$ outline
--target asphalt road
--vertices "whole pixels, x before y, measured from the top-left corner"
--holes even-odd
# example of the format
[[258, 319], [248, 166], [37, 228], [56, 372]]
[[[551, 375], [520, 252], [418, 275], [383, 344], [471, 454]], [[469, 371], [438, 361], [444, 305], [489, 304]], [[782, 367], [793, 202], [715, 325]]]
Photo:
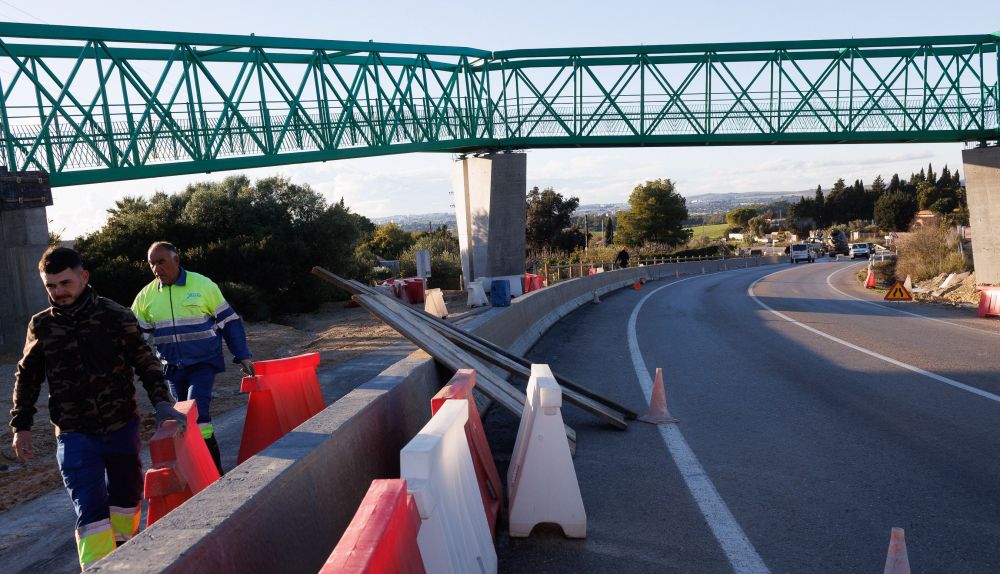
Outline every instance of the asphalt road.
[[[588, 515], [588, 539], [581, 541], [564, 540], [557, 530], [540, 532], [525, 540], [498, 537], [501, 571], [728, 572], [875, 572], [883, 568], [891, 527], [904, 527], [911, 566], [918, 572], [1000, 572], [1000, 430], [999, 321], [976, 319], [973, 309], [887, 303], [859, 286], [854, 276], [860, 265], [823, 259], [817, 263], [760, 267], [646, 285], [641, 291], [625, 290], [584, 307], [552, 328], [530, 353], [531, 358], [640, 410], [654, 369], [663, 368], [671, 412], [681, 424], [662, 428], [635, 423], [625, 433], [606, 429], [570, 406], [563, 407], [564, 419], [579, 432], [576, 467]], [[517, 428], [493, 412], [486, 425], [496, 452], [508, 452]]]

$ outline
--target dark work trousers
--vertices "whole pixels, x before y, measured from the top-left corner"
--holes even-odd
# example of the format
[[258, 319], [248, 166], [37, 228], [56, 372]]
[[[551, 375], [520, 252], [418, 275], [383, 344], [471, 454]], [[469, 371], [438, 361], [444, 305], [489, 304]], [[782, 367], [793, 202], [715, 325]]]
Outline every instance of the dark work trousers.
[[139, 456], [140, 450], [139, 417], [135, 417], [121, 429], [105, 435], [70, 432], [63, 432], [58, 435], [57, 459], [64, 483], [72, 498], [77, 517], [77, 528], [110, 518], [109, 507], [136, 508], [142, 499], [143, 489], [142, 469]]
[[214, 434], [214, 429], [211, 423], [212, 419], [210, 409], [214, 381], [217, 370], [212, 366], [205, 363], [198, 364], [179, 368], [171, 366], [167, 366], [164, 374], [171, 392], [176, 401], [192, 400], [196, 402], [198, 413], [197, 422], [204, 438], [211, 438]]

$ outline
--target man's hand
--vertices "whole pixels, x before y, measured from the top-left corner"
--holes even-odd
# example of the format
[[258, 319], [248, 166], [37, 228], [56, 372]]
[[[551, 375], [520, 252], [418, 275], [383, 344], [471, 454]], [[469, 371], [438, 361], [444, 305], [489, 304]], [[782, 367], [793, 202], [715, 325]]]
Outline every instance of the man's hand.
[[254, 366], [252, 360], [248, 359], [245, 359], [241, 361], [240, 360], [241, 368], [245, 376], [255, 376], [255, 371]]
[[181, 433], [185, 432], [187, 427], [187, 417], [175, 409], [171, 403], [164, 401], [155, 404], [155, 411], [156, 429], [159, 429], [166, 421], [171, 420], [176, 421]]
[[22, 430], [14, 433], [13, 443], [12, 445], [18, 460], [23, 463], [32, 459], [33, 455], [33, 444], [31, 431]]

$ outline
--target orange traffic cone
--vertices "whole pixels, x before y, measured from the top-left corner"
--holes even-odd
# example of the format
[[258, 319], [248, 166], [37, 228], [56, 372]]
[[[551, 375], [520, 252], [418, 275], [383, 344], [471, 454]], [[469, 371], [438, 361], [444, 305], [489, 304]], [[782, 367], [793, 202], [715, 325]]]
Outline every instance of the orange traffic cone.
[[633, 285], [633, 288], [636, 290], [640, 290], [642, 285], [641, 281], [637, 280]]
[[894, 526], [891, 531], [891, 536], [884, 570], [884, 574], [910, 574], [910, 569], [905, 542], [904, 530]]
[[652, 393], [649, 410], [647, 414], [637, 419], [640, 421], [658, 425], [674, 423], [679, 421], [670, 414], [667, 406], [663, 381], [662, 369], [657, 367]]
[[865, 288], [875, 288], [876, 284], [874, 273], [872, 269], [869, 269], [867, 277], [865, 283]]

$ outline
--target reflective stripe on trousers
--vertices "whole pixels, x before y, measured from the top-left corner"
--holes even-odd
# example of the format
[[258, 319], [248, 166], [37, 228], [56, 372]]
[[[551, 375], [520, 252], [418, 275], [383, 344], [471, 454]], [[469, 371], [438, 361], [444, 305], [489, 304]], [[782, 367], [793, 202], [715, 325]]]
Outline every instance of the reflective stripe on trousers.
[[105, 519], [82, 526], [76, 530], [76, 538], [79, 560], [82, 568], [86, 568], [90, 565], [111, 553], [116, 549], [116, 543], [110, 520]]
[[137, 534], [140, 523], [141, 505], [137, 505], [133, 508], [127, 508], [112, 506], [109, 507], [110, 515], [110, 521], [116, 541], [120, 543], [125, 542], [133, 537]]

